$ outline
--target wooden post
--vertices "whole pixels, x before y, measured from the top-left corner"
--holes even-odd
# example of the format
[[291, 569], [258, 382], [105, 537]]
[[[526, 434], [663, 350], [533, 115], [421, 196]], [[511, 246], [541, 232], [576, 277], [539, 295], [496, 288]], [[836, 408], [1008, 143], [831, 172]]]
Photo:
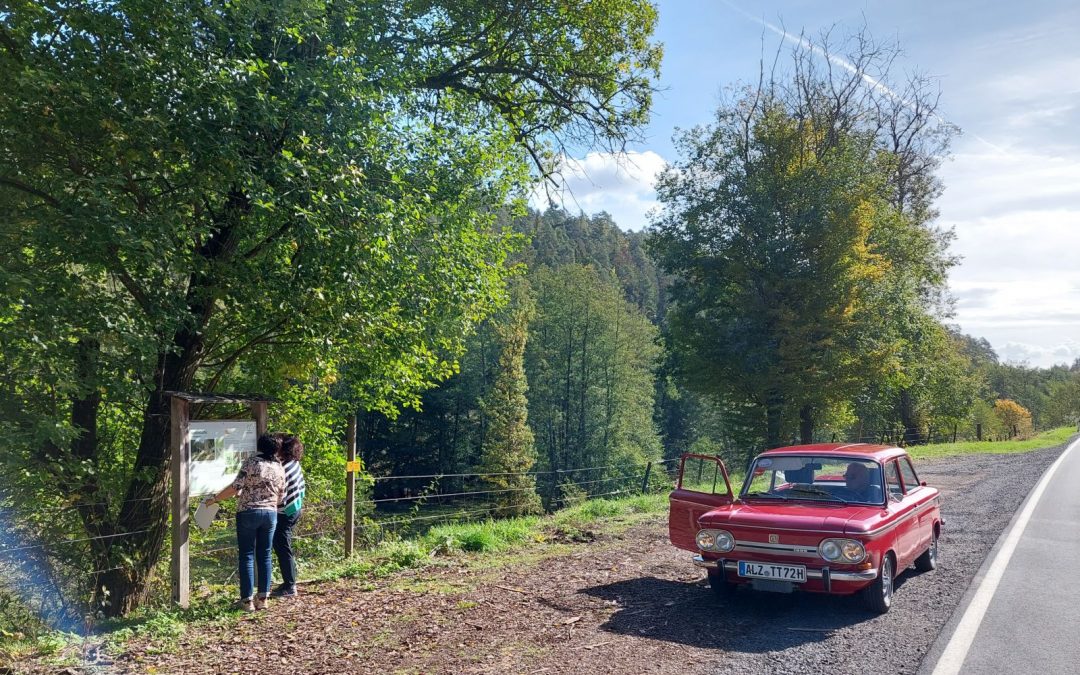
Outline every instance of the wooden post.
[[355, 482], [356, 476], [354, 463], [356, 459], [356, 444], [357, 426], [356, 413], [349, 416], [347, 432], [346, 445], [348, 463], [346, 477], [346, 502], [344, 543], [346, 556], [350, 556], [354, 553], [355, 533], [354, 525], [355, 511]]
[[256, 424], [256, 436], [261, 436], [267, 432], [267, 401], [252, 402], [250, 407], [252, 415]]
[[976, 434], [978, 442], [983, 440], [982, 428], [982, 424], [977, 422], [976, 427]]
[[957, 440], [958, 424], [954, 422], [954, 431], [952, 437], [952, 443], [956, 444]]
[[187, 608], [190, 603], [189, 550], [189, 473], [190, 447], [188, 441], [189, 402], [173, 395], [170, 399], [170, 432], [172, 489], [171, 494], [171, 537], [172, 543], [171, 576], [172, 601], [183, 608]]
[[647, 464], [646, 469], [642, 483], [641, 492], [642, 494], [646, 493], [651, 470], [652, 464], [651, 460]]

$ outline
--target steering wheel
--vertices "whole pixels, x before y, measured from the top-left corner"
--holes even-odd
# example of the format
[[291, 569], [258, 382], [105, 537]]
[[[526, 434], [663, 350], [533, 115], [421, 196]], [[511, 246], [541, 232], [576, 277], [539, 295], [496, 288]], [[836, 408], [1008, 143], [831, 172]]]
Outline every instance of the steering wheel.
[[866, 498], [864, 494], [860, 493], [849, 487], [843, 486], [830, 487], [830, 490], [833, 494], [835, 496], [846, 501], [865, 501]]

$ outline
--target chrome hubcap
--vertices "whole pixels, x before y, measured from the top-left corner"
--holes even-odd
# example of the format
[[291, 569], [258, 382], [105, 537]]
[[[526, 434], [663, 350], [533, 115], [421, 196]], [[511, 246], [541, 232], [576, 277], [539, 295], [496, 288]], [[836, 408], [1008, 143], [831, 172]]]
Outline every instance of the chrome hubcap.
[[892, 590], [892, 564], [890, 559], [886, 558], [883, 563], [882, 570], [882, 587], [883, 597], [887, 605], [890, 602]]

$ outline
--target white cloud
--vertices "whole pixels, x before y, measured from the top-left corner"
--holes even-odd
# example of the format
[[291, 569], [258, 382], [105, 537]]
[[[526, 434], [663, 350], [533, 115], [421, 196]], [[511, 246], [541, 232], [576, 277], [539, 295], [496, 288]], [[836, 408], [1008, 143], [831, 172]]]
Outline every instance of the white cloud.
[[1029, 102], [1061, 97], [1080, 92], [1080, 84], [1075, 75], [1080, 66], [1080, 58], [1066, 58], [1056, 55], [1055, 57], [1043, 59], [1034, 64], [1030, 62], [1024, 63], [1003, 75], [984, 83], [990, 93], [1007, 101]]
[[989, 306], [993, 296], [998, 292], [995, 288], [974, 287], [956, 291], [955, 295], [957, 299], [957, 306], [964, 309], [977, 308], [981, 308]]
[[536, 208], [546, 208], [549, 194], [554, 204], [572, 212], [580, 210], [590, 215], [603, 211], [611, 215], [615, 223], [625, 230], [641, 230], [647, 223], [646, 213], [658, 205], [655, 193], [656, 175], [666, 166], [666, 161], [654, 151], [615, 153], [589, 152], [583, 159], [567, 158], [563, 162], [560, 186], [546, 190], [541, 185], [531, 194], [530, 203]]
[[[1013, 210], [1025, 206], [1067, 205], [1080, 210], [1080, 160], [1035, 152], [1011, 151], [1005, 153], [974, 151], [958, 151], [942, 168], [941, 175], [947, 189], [940, 202], [943, 222], [953, 219], [971, 220], [980, 216], [1001, 217], [1006, 210]], [[964, 144], [969, 150], [977, 147], [974, 142], [969, 141]]]
[[1038, 345], [1016, 342], [1007, 342], [999, 352], [999, 357], [1002, 361], [1017, 363], [1026, 363], [1030, 365], [1046, 367], [1055, 364], [1070, 364], [1080, 357], [1080, 342], [1070, 340], [1051, 346]]
[[1055, 105], [1034, 106], [1009, 115], [1006, 120], [1007, 126], [1014, 130], [1025, 130], [1044, 126], [1061, 124], [1067, 121], [1069, 117], [1077, 111], [1077, 106], [1071, 103], [1064, 103]]

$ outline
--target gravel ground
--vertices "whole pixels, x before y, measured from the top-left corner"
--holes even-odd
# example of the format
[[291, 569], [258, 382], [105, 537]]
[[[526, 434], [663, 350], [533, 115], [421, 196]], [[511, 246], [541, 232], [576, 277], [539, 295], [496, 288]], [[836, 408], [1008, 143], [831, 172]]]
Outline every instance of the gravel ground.
[[156, 654], [153, 645], [136, 645], [113, 666], [120, 672], [195, 673], [262, 672], [269, 673], [705, 673], [915, 673], [994, 542], [1044, 470], [1063, 451], [1064, 446], [1020, 455], [972, 456], [919, 462], [920, 477], [942, 490], [944, 526], [939, 570], [922, 575], [910, 570], [899, 578], [891, 612], [880, 617], [866, 612], [855, 599], [808, 594], [774, 595], [743, 591], [729, 603], [714, 599], [700, 572], [689, 564], [689, 554], [670, 547], [661, 517], [553, 557], [493, 569], [455, 565], [424, 569], [371, 588], [358, 582], [336, 582], [313, 588], [297, 601], [283, 602], [242, 622], [228, 635], [209, 629], [189, 630], [173, 654]]

